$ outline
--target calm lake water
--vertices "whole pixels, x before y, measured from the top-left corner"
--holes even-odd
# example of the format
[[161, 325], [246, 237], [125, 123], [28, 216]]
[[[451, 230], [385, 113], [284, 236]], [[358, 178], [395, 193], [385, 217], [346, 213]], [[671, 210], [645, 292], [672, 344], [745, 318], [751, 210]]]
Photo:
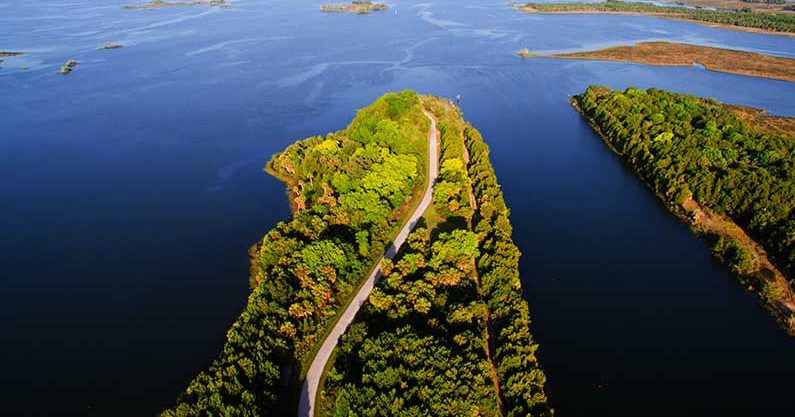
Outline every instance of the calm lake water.
[[[517, 243], [524, 253], [521, 269], [551, 400], [561, 416], [644, 415], [699, 416], [743, 412], [756, 416], [780, 415], [792, 410], [795, 345], [707, 251], [606, 148], [566, 101], [592, 82], [613, 87], [659, 87], [767, 109], [776, 114], [795, 115], [795, 83], [715, 73], [696, 68], [674, 68], [550, 59], [520, 60], [511, 53], [524, 46], [539, 52], [572, 51], [658, 38], [795, 57], [795, 39], [744, 33], [638, 16], [529, 16], [511, 10], [504, 1], [391, 1], [392, 10], [367, 16], [319, 13], [320, 2], [234, 0], [232, 9], [192, 7], [148, 11], [121, 10], [124, 0], [41, 0], [0, 3], [0, 50], [31, 51], [29, 55], [7, 59], [0, 70], [0, 266], [0, 415], [140, 416], [157, 414], [215, 356], [248, 294], [248, 247], [289, 213], [282, 186], [260, 170], [269, 156], [297, 139], [344, 128], [355, 112], [385, 92], [406, 89], [446, 96], [462, 95], [465, 115], [484, 134], [512, 213]], [[81, 62], [71, 75], [60, 76], [56, 69], [71, 57]], [[107, 42], [125, 44], [123, 49], [96, 51]]]

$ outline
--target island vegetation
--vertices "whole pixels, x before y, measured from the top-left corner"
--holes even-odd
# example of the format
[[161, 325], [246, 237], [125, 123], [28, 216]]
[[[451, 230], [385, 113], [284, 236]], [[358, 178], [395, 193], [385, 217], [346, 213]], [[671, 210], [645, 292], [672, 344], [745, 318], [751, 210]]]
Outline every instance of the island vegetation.
[[552, 414], [544, 391], [545, 377], [535, 355], [537, 347], [530, 334], [528, 305], [522, 297], [518, 268], [519, 251], [512, 241], [509, 214], [488, 156], [488, 148], [477, 130], [464, 122], [458, 110], [446, 100], [424, 96], [425, 108], [430, 109], [437, 120], [441, 136], [441, 170], [433, 191], [433, 204], [425, 216], [425, 224], [410, 235], [407, 248], [401, 251], [395, 261], [382, 264], [383, 279], [379, 282], [354, 323], [344, 335], [320, 396], [318, 416], [548, 416]]
[[112, 44], [107, 44], [102, 46], [102, 47], [97, 48], [97, 50], [109, 50], [122, 48], [125, 46], [120, 44], [110, 43]]
[[659, 6], [654, 4], [637, 2], [626, 2], [615, 0], [608, 0], [603, 2], [539, 3], [527, 3], [517, 8], [528, 13], [548, 13], [557, 14], [574, 13], [627, 14], [639, 14], [672, 19], [685, 20], [743, 30], [779, 34], [795, 35], [795, 14], [789, 13], [777, 13], [757, 12], [752, 9], [730, 10], [713, 10], [707, 9], [664, 6]]
[[794, 127], [795, 123], [767, 122], [760, 111], [722, 104], [717, 101], [652, 89], [646, 91], [633, 88], [620, 92], [592, 85], [584, 93], [573, 98], [574, 104], [615, 153], [621, 156], [669, 207], [701, 235], [717, 257], [725, 262], [742, 283], [758, 293], [769, 310], [790, 333], [795, 334], [795, 295], [792, 289], [795, 284], [795, 138], [795, 130], [781, 131]]
[[359, 111], [348, 129], [299, 141], [273, 157], [267, 164], [266, 170], [286, 183], [293, 214], [291, 221], [280, 223], [251, 248], [251, 294], [244, 310], [228, 332], [226, 341], [217, 359], [191, 382], [172, 408], [163, 412], [163, 416], [274, 416], [293, 415], [297, 407], [301, 379], [313, 356], [313, 351], [344, 306], [390, 243], [395, 232], [418, 199], [426, 180], [428, 150], [425, 135], [429, 123], [422, 112], [419, 98], [413, 91], [384, 95], [372, 105]]
[[533, 55], [559, 58], [588, 59], [637, 63], [666, 66], [690, 66], [698, 64], [709, 70], [730, 73], [783, 80], [795, 83], [795, 59], [767, 55], [751, 52], [731, 50], [704, 46], [664, 42], [643, 42], [629, 46], [619, 46], [593, 51], [547, 55]]
[[139, 5], [132, 5], [124, 6], [123, 9], [134, 9], [151, 10], [170, 7], [195, 6], [224, 7], [229, 7], [230, 4], [224, 0], [209, 0], [187, 1], [176, 1], [172, 2], [163, 0], [151, 0], [147, 3]]
[[326, 12], [346, 12], [358, 14], [364, 14], [387, 9], [388, 5], [384, 3], [374, 3], [369, 0], [355, 0], [348, 4], [334, 4], [321, 6], [321, 11]]
[[71, 73], [74, 68], [79, 64], [79, 62], [73, 59], [69, 59], [66, 63], [66, 64], [60, 67], [59, 72], [61, 74], [65, 75]]
[[666, 3], [681, 6], [688, 6], [696, 8], [701, 8], [723, 10], [735, 10], [750, 9], [761, 12], [780, 12], [787, 9], [784, 7], [788, 4], [786, 0], [662, 0]]

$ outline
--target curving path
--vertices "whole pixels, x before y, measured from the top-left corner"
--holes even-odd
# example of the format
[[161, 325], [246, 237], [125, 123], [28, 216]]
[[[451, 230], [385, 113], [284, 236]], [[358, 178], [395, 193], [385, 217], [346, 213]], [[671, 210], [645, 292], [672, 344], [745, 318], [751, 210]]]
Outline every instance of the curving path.
[[429, 113], [423, 110], [424, 114], [431, 122], [428, 138], [429, 159], [428, 164], [428, 179], [421, 201], [394, 239], [393, 243], [384, 255], [380, 258], [362, 286], [326, 338], [311, 364], [302, 387], [298, 412], [298, 417], [313, 417], [316, 397], [320, 379], [327, 363], [339, 339], [354, 319], [361, 306], [365, 303], [381, 274], [380, 264], [385, 259], [392, 259], [405, 241], [411, 231], [432, 201], [432, 186], [438, 174], [438, 159], [439, 161], [437, 138], [436, 121]]

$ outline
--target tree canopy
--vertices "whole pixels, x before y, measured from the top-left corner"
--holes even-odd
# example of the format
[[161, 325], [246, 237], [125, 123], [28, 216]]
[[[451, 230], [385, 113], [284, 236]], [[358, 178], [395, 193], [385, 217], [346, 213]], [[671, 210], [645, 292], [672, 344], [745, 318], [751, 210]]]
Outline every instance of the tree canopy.
[[294, 212], [291, 221], [280, 223], [251, 248], [251, 294], [244, 310], [227, 333], [227, 340], [217, 358], [191, 382], [172, 408], [164, 412], [163, 416], [266, 416], [292, 413], [297, 404], [286, 404], [277, 398], [291, 398], [299, 385], [298, 377], [304, 362], [346, 297], [364, 278], [391, 239], [393, 231], [401, 221], [401, 208], [408, 205], [425, 183], [427, 146], [425, 135], [428, 123], [421, 110], [418, 97], [413, 91], [386, 95], [360, 111], [347, 129], [297, 142], [272, 158], [266, 169], [286, 183]]
[[[414, 230], [394, 261], [382, 263], [383, 276], [338, 347], [335, 362], [327, 377], [317, 415], [342, 416], [532, 416], [552, 415], [544, 391], [545, 377], [535, 358], [536, 347], [529, 330], [529, 309], [521, 294], [518, 271], [519, 250], [512, 243], [508, 213], [488, 158], [488, 149], [477, 131], [464, 123], [443, 99], [427, 99], [424, 105], [435, 113], [441, 133], [441, 170], [434, 188], [434, 211], [447, 219], [434, 229], [420, 228]], [[449, 221], [455, 218], [467, 221]]]
[[[629, 88], [622, 92], [592, 85], [582, 94], [575, 97], [575, 101], [585, 117], [600, 131], [608, 144], [634, 167], [640, 176], [664, 199], [671, 204], [680, 205], [691, 197], [701, 205], [730, 218], [763, 245], [771, 260], [792, 280], [795, 275], [795, 157], [795, 139], [762, 128], [759, 116], [746, 117], [741, 109], [711, 100], [653, 89], [645, 90]], [[733, 242], [723, 240], [713, 241], [713, 248], [736, 271], [749, 270], [753, 265], [748, 253]]]

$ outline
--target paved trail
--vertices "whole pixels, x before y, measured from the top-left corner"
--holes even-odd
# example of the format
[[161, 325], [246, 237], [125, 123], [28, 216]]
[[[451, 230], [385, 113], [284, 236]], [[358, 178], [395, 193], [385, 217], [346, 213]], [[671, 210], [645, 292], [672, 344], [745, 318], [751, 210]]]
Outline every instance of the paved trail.
[[438, 159], [439, 161], [437, 138], [436, 121], [428, 112], [422, 111], [431, 123], [428, 138], [429, 159], [428, 164], [428, 180], [421, 201], [397, 235], [389, 249], [378, 261], [376, 266], [324, 341], [320, 349], [311, 364], [302, 387], [298, 412], [298, 417], [313, 417], [316, 396], [321, 376], [333, 350], [336, 346], [339, 339], [354, 319], [361, 306], [365, 303], [377, 281], [381, 277], [380, 264], [385, 259], [392, 259], [398, 251], [419, 219], [431, 203], [432, 199], [432, 186], [438, 174]]

